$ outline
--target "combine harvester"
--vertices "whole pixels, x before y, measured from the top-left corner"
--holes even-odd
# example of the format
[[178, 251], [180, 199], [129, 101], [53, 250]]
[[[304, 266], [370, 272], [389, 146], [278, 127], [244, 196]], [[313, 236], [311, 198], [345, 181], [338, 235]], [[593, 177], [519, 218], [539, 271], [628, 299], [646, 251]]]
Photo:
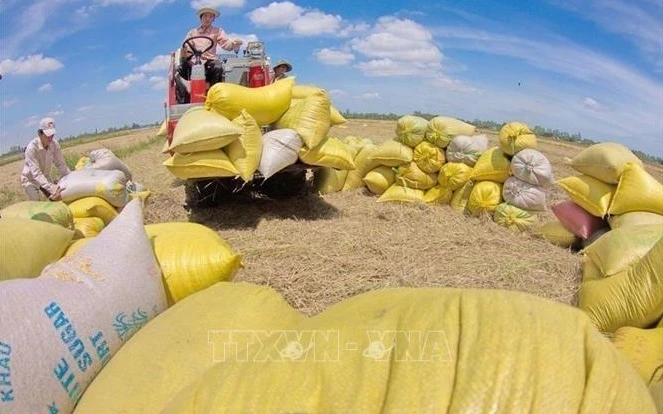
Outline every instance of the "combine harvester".
[[[189, 207], [211, 207], [230, 197], [261, 198], [279, 198], [303, 195], [311, 191], [312, 187], [307, 179], [317, 167], [298, 162], [265, 179], [257, 170], [252, 181], [246, 182], [239, 177], [225, 178], [218, 177], [187, 179], [185, 187], [186, 203]], [[165, 108], [168, 145], [172, 142], [174, 130], [180, 118], [191, 108], [203, 106], [205, 102], [207, 89], [204, 65], [201, 60], [201, 56], [215, 45], [212, 38], [205, 36], [197, 36], [186, 39], [181, 47], [187, 46], [194, 52], [189, 59], [193, 60], [190, 79], [184, 79], [176, 69], [180, 60], [180, 51], [172, 52], [169, 66], [167, 98]], [[223, 65], [223, 81], [252, 88], [267, 86], [270, 82], [270, 58], [265, 54], [264, 42], [249, 42], [241, 57], [238, 52], [218, 55]], [[199, 51], [195, 46], [194, 39], [204, 39], [209, 41], [209, 47]], [[263, 133], [269, 131], [270, 125], [261, 125]]]

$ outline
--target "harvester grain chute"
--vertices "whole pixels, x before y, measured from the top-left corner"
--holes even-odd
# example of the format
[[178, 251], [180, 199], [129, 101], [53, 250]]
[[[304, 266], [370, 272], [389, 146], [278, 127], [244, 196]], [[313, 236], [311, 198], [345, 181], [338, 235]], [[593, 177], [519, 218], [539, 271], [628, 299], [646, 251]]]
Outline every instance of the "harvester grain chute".
[[[253, 179], [247, 182], [240, 177], [222, 178], [216, 177], [187, 179], [185, 186], [186, 204], [190, 207], [207, 207], [216, 205], [229, 198], [279, 198], [303, 195], [313, 189], [310, 178], [315, 167], [299, 162], [285, 168], [267, 179], [257, 170]], [[187, 80], [177, 69], [181, 59], [179, 50], [171, 53], [168, 78], [168, 94], [165, 106], [165, 112], [168, 144], [171, 143], [175, 128], [181, 116], [192, 108], [204, 105], [208, 86], [205, 77], [205, 67], [200, 57], [214, 46], [214, 40], [206, 36], [196, 36], [185, 40], [182, 46], [188, 46], [192, 52], [191, 59], [191, 70]], [[270, 83], [270, 59], [266, 54], [263, 42], [249, 42], [240, 56], [239, 49], [235, 49], [235, 53], [218, 54], [218, 59], [222, 62], [223, 72], [222, 82], [228, 82], [252, 88], [264, 86]], [[195, 47], [194, 39], [203, 39], [209, 41], [209, 47], [200, 50]], [[270, 125], [260, 125], [263, 133], [270, 131]]]

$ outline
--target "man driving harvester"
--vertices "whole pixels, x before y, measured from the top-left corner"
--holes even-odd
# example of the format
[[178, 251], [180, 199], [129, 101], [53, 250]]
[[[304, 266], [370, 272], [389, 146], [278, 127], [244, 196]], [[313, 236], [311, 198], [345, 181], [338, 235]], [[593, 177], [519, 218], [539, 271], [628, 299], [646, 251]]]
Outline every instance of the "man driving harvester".
[[[192, 47], [199, 51], [206, 51], [201, 55], [201, 60], [204, 64], [205, 70], [205, 76], [208, 87], [218, 82], [223, 81], [223, 67], [216, 54], [217, 45], [223, 49], [229, 51], [233, 50], [237, 53], [243, 42], [239, 39], [230, 40], [223, 29], [211, 25], [219, 15], [219, 11], [210, 7], [204, 7], [197, 10], [197, 15], [200, 20], [200, 26], [189, 31], [186, 36], [180, 53], [181, 59], [180, 65], [178, 69], [179, 74], [185, 79], [190, 79], [192, 65], [196, 62], [192, 61], [193, 54]], [[209, 43], [211, 38], [212, 44]]]

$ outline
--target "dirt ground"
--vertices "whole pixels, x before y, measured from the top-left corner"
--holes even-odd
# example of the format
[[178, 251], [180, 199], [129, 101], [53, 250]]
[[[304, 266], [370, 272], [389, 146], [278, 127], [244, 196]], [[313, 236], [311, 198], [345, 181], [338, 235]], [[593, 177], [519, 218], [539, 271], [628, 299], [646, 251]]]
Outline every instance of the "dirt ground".
[[[581, 278], [581, 259], [577, 254], [532, 237], [527, 233], [514, 233], [488, 220], [464, 216], [447, 206], [409, 205], [376, 203], [377, 197], [364, 190], [302, 197], [283, 200], [229, 201], [217, 207], [188, 211], [184, 201], [184, 181], [173, 176], [160, 164], [167, 158], [159, 143], [125, 158], [137, 182], [144, 184], [152, 192], [145, 213], [145, 223], [180, 221], [198, 222], [216, 230], [234, 249], [242, 254], [244, 266], [234, 279], [268, 285], [280, 291], [291, 304], [306, 314], [314, 314], [339, 301], [364, 291], [397, 286], [434, 286], [518, 290], [573, 305]], [[380, 142], [394, 138], [395, 121], [350, 120], [347, 124], [331, 128], [330, 135], [342, 138], [348, 135], [354, 135]], [[555, 179], [575, 174], [566, 161], [581, 151], [583, 147], [561, 142], [539, 140], [539, 149], [551, 162]], [[112, 150], [145, 141], [156, 133], [155, 128], [65, 150], [79, 155], [92, 148], [106, 147]], [[21, 193], [19, 182], [21, 161], [0, 167], [0, 196], [13, 192]], [[559, 188], [553, 186], [548, 195], [548, 205], [568, 198]], [[647, 171], [663, 182], [663, 167], [647, 165]], [[551, 212], [539, 214], [540, 224], [552, 218]], [[491, 145], [497, 145], [496, 135], [489, 135]]]

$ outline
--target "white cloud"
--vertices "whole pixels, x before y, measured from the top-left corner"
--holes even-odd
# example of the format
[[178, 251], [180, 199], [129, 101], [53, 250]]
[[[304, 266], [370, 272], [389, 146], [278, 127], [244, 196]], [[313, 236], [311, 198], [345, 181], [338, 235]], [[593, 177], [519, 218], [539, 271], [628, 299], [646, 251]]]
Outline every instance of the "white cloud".
[[218, 8], [223, 7], [236, 8], [240, 8], [244, 6], [246, 0], [191, 0], [190, 4], [192, 8], [197, 9], [203, 7], [213, 7]]
[[83, 6], [75, 10], [75, 12], [74, 12], [77, 17], [81, 19], [85, 19], [89, 18], [91, 14], [95, 11], [96, 7], [92, 5], [87, 5], [89, 6]]
[[72, 122], [77, 123], [78, 123], [85, 120], [87, 118], [85, 117], [78, 117], [74, 119], [73, 118]]
[[129, 61], [135, 61], [138, 59], [131, 53], [127, 53], [129, 54], [125, 54], [124, 58]]
[[248, 16], [252, 23], [260, 27], [270, 28], [287, 27], [292, 22], [301, 16], [304, 11], [304, 9], [287, 0], [286, 2], [273, 2], [266, 6], [258, 8], [249, 13]]
[[10, 59], [6, 59], [0, 62], [0, 72], [4, 74], [31, 75], [47, 73], [58, 70], [65, 66], [59, 61], [53, 58], [45, 57], [41, 54], [40, 54], [21, 57], [15, 60]]
[[599, 112], [604, 110], [605, 108], [598, 102], [594, 99], [590, 97], [585, 97], [583, 101], [583, 105], [587, 108], [591, 110]]
[[323, 34], [332, 34], [338, 32], [341, 25], [342, 19], [340, 16], [327, 14], [317, 11], [313, 11], [305, 13], [291, 23], [290, 28], [294, 34], [302, 36], [313, 36]]
[[321, 62], [328, 65], [337, 66], [343, 66], [348, 64], [352, 62], [355, 58], [354, 54], [338, 50], [326, 48], [315, 51], [314, 53], [317, 59]]
[[55, 110], [57, 111], [52, 111], [46, 114], [49, 116], [54, 117], [62, 115], [66, 114], [65, 113], [65, 112], [61, 110]]
[[344, 91], [339, 89], [331, 89], [333, 90], [329, 90], [328, 93], [331, 97], [341, 97], [346, 95], [348, 94]]
[[[227, 33], [228, 39], [241, 39], [243, 43], [241, 47], [246, 47], [249, 42], [254, 42], [260, 39], [254, 34], [249, 34]], [[217, 54], [232, 53], [223, 49], [217, 44]]]
[[266, 6], [258, 8], [248, 14], [250, 21], [257, 26], [267, 28], [273, 28], [288, 27], [293, 34], [301, 36], [313, 36], [323, 34], [334, 34], [340, 31], [342, 20], [341, 16], [335, 15], [327, 14], [315, 9], [305, 9], [291, 2], [288, 1], [284, 2], [273, 2]]
[[53, 89], [51, 84], [50, 83], [46, 83], [39, 87], [38, 90], [40, 92], [45, 92], [50, 91]]
[[359, 96], [360, 99], [369, 100], [375, 100], [380, 99], [380, 94], [376, 92], [372, 92], [374, 93], [364, 93], [360, 95]]
[[94, 106], [90, 105], [85, 105], [87, 106], [82, 106], [78, 108], [77, 107], [77, 112], [85, 112], [90, 110], [94, 108]]
[[165, 77], [159, 76], [153, 76], [149, 78], [148, 82], [152, 85], [152, 89], [157, 90], [165, 90], [167, 87], [167, 81]]
[[112, 92], [124, 90], [128, 89], [132, 84], [141, 81], [145, 79], [145, 75], [142, 73], [132, 73], [127, 75], [120, 79], [116, 79], [107, 85], [106, 90]]
[[24, 121], [24, 125], [27, 127], [30, 127], [38, 125], [39, 121], [39, 117], [36, 115], [32, 115]]
[[350, 24], [342, 28], [337, 34], [340, 37], [348, 37], [353, 35], [359, 33], [365, 32], [371, 28], [367, 23], [362, 22], [355, 24]]
[[462, 92], [476, 92], [477, 90], [473, 87], [467, 84], [460, 80], [447, 77], [441, 74], [439, 74], [429, 82], [431, 86]]
[[14, 98], [11, 99], [2, 101], [2, 106], [6, 108], [10, 107], [18, 103], [19, 101], [18, 99]]
[[388, 58], [384, 59], [377, 59], [361, 62], [356, 65], [355, 66], [368, 76], [376, 76], [380, 77], [387, 76], [414, 76], [424, 73], [430, 77], [431, 73], [425, 73], [425, 65], [418, 64], [415, 62], [400, 61]]
[[165, 72], [168, 68], [170, 64], [170, 55], [156, 55], [151, 61], [134, 69], [139, 72]]

